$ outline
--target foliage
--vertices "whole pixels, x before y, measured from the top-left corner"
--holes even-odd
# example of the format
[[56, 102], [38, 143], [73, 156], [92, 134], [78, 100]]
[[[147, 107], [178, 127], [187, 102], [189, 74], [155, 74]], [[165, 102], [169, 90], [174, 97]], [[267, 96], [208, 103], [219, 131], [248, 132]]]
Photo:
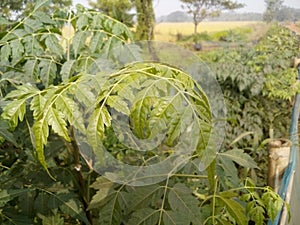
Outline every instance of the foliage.
[[226, 143], [223, 149], [232, 149], [230, 141], [243, 134], [248, 134], [241, 140], [233, 145], [244, 149], [255, 158], [261, 169], [260, 171], [247, 170], [239, 172], [242, 176], [246, 176], [250, 174], [253, 179], [257, 180], [259, 184], [264, 185], [266, 184], [265, 176], [267, 168], [267, 152], [264, 146], [263, 141], [271, 138], [288, 137], [291, 113], [292, 101], [293, 97], [300, 87], [297, 81], [297, 71], [289, 65], [291, 61], [298, 53], [298, 38], [290, 31], [285, 28], [278, 26], [273, 26], [262, 40], [253, 48], [241, 47], [234, 50], [220, 51], [207, 54], [202, 57], [211, 60], [210, 67], [216, 75], [221, 86], [228, 106], [227, 133]]
[[[1, 156], [7, 156], [1, 159], [1, 181], [2, 206], [5, 206], [1, 212], [1, 219], [3, 224], [28, 224], [41, 223], [52, 219], [58, 223], [77, 224], [79, 220], [88, 225], [92, 220], [88, 207], [89, 199], [88, 180], [93, 178], [86, 165], [79, 171], [73, 169], [81, 163], [78, 150], [74, 141], [70, 140], [71, 135], [67, 129], [66, 121], [76, 122], [73, 113], [74, 99], [69, 96], [61, 96], [72, 89], [81, 100], [90, 92], [84, 92], [84, 85], [75, 86], [79, 73], [96, 73], [100, 68], [99, 59], [113, 53], [111, 49], [132, 40], [132, 34], [125, 25], [100, 13], [85, 10], [78, 4], [76, 13], [62, 11], [50, 17], [38, 8], [46, 5], [47, 1], [39, 1], [28, 17], [1, 35], [1, 95], [10, 101], [2, 104], [9, 104], [2, 117], [10, 120], [10, 128], [1, 132], [1, 136], [6, 139], [1, 148]], [[41, 162], [55, 180], [51, 179], [37, 161]], [[49, 132], [48, 126], [52, 126], [54, 132]], [[13, 132], [14, 139], [10, 132], [11, 128], [16, 128]], [[61, 134], [65, 140], [58, 138]], [[66, 81], [73, 78], [73, 86], [71, 81]], [[47, 144], [45, 150], [43, 144]]]
[[196, 36], [192, 35], [185, 36], [180, 39], [180, 41], [187, 42], [192, 42], [196, 40], [197, 43], [199, 43], [207, 41], [214, 42], [219, 45], [223, 42], [230, 42], [234, 43], [238, 42], [244, 44], [247, 40], [247, 35], [251, 33], [253, 29], [247, 28], [237, 28], [233, 29], [229, 29], [221, 31], [213, 32], [214, 33], [202, 32], [198, 33]]
[[[100, 208], [101, 224], [120, 224], [121, 221], [126, 224], [191, 224], [237, 224], [246, 225], [251, 219], [259, 224], [264, 224], [264, 220], [266, 215], [270, 216], [273, 220], [274, 213], [276, 215], [283, 203], [279, 196], [267, 188], [261, 188], [261, 195], [251, 186], [245, 185], [239, 188], [223, 191], [220, 187], [219, 182], [215, 180], [214, 190], [210, 193], [201, 188], [205, 183], [204, 175], [195, 175], [191, 176], [187, 174], [181, 173], [176, 174], [169, 178], [163, 183], [142, 187], [130, 187], [122, 185], [116, 185], [102, 178], [98, 178], [92, 185], [97, 191], [92, 200], [90, 207], [97, 209]], [[240, 190], [244, 193], [240, 199], [238, 198]], [[248, 207], [248, 214], [246, 214], [244, 204]], [[268, 206], [268, 212], [264, 211]], [[258, 201], [260, 205], [255, 205]], [[113, 203], [114, 209], [111, 208]], [[177, 182], [180, 178], [181, 182]]]
[[[168, 65], [153, 62], [143, 63], [122, 64], [122, 45], [125, 49], [126, 58], [139, 56], [138, 45], [123, 45], [133, 41], [131, 32], [125, 25], [101, 13], [85, 9], [78, 4], [76, 13], [63, 10], [50, 16], [38, 9], [48, 2], [40, 0], [28, 16], [10, 29], [1, 34], [0, 44], [1, 86], [1, 105], [0, 192], [0, 224], [103, 224], [108, 225], [135, 224], [235, 224], [246, 225], [251, 219], [261, 225], [269, 219], [273, 219], [282, 204], [282, 200], [270, 188], [257, 188], [246, 178], [244, 183], [239, 180], [236, 164], [249, 170], [257, 169], [257, 165], [245, 151], [237, 147], [216, 154], [214, 149], [209, 148], [209, 136], [212, 131], [212, 116], [208, 99], [200, 86], [186, 73]], [[99, 148], [100, 141], [107, 147], [110, 154], [127, 163], [143, 166], [161, 161], [171, 155], [178, 143], [186, 147], [179, 139], [182, 134], [189, 132], [196, 134], [193, 139], [188, 140], [195, 142], [195, 148], [188, 157], [188, 162], [178, 171], [169, 171], [164, 181], [146, 186], [137, 187], [111, 182], [92, 171], [92, 167], [97, 169], [98, 164], [111, 166], [109, 161], [103, 156], [103, 148]], [[166, 135], [163, 139], [161, 148], [132, 155], [133, 149], [122, 145], [122, 137], [111, 128], [116, 115], [129, 120], [132, 133], [141, 140], [151, 138], [165, 129]], [[80, 155], [81, 146], [76, 139], [76, 131], [85, 135], [97, 161]], [[207, 168], [200, 170], [202, 157], [206, 154], [211, 154], [212, 162]], [[121, 136], [126, 136], [127, 132], [122, 132]], [[243, 88], [249, 88], [249, 83]]]
[[[14, 1], [2, 0], [0, 3], [0, 14], [8, 19], [12, 19], [15, 17], [19, 18], [29, 14], [31, 11], [36, 1], [32, 0], [18, 0]], [[46, 12], [51, 14], [53, 12], [59, 9], [64, 7], [68, 7], [72, 5], [72, 0], [52, 0], [52, 3], [46, 7], [45, 6], [42, 10]]]
[[266, 9], [263, 16], [264, 21], [269, 22], [274, 21], [275, 17], [276, 17], [276, 13], [281, 9], [283, 2], [283, 0], [265, 0], [266, 8]]
[[300, 10], [296, 8], [292, 8], [285, 5], [283, 5], [284, 1], [278, 0], [265, 0], [266, 5], [266, 9], [263, 15], [263, 19], [264, 21], [269, 23], [273, 21], [281, 21], [279, 22], [287, 21], [294, 22], [298, 20], [299, 20], [299, 12]]
[[133, 6], [131, 1], [129, 0], [97, 0], [96, 2], [89, 0], [89, 5], [94, 9], [104, 13], [105, 14], [111, 17], [116, 19], [121, 22], [131, 27], [133, 26], [133, 14], [129, 14], [128, 12]]
[[230, 10], [239, 8], [243, 7], [243, 5], [239, 3], [231, 1], [231, 0], [222, 1], [218, 0], [219, 1], [209, 0], [181, 0], [182, 4], [183, 2], [183, 7], [186, 7], [188, 11], [187, 12], [191, 14], [192, 14], [193, 18], [194, 26], [194, 32], [195, 36], [197, 34], [197, 30], [198, 24], [202, 21], [207, 17], [211, 17], [219, 15], [221, 11], [226, 10]]
[[280, 10], [276, 13], [276, 20], [279, 21], [292, 21], [294, 22], [299, 20], [300, 18], [299, 14], [300, 10], [298, 9], [293, 8], [285, 6], [282, 6]]
[[153, 40], [154, 36], [155, 15], [154, 13], [153, 4], [152, 0], [134, 0], [137, 14], [137, 19], [136, 36], [136, 40]]

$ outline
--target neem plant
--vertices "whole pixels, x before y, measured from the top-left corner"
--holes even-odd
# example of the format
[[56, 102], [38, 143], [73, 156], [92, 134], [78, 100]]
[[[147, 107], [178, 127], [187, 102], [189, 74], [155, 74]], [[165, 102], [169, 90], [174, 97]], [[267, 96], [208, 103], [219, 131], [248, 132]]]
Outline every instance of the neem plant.
[[[235, 163], [248, 167], [257, 167], [252, 159], [240, 150], [233, 150], [218, 154], [208, 146], [213, 127], [213, 118], [208, 98], [197, 82], [184, 72], [171, 66], [155, 62], [139, 62], [122, 65], [121, 49], [125, 48], [128, 54], [139, 52], [137, 46], [128, 47], [128, 43], [133, 42], [131, 31], [123, 24], [98, 12], [86, 10], [81, 6], [77, 6], [76, 13], [61, 11], [50, 16], [38, 10], [49, 1], [38, 1], [35, 7], [27, 17], [15, 24], [0, 20], [11, 28], [1, 34], [0, 49], [2, 112], [0, 133], [2, 137], [1, 154], [0, 218], [2, 224], [109, 224], [113, 225], [160, 224], [247, 224], [250, 219], [262, 225], [266, 215], [273, 219], [282, 204], [282, 200], [268, 188], [256, 188], [248, 180], [245, 184], [238, 182], [237, 187], [229, 189]], [[137, 179], [138, 170], [133, 175], [124, 167], [118, 167], [109, 155], [128, 164], [141, 168], [161, 163], [168, 159], [173, 168], [144, 175], [150, 176], [150, 180], [142, 181]], [[145, 146], [137, 152], [135, 146], [126, 145], [121, 142], [128, 137], [136, 137], [140, 140], [154, 139], [159, 136], [160, 145], [143, 152]], [[120, 126], [119, 133], [112, 129], [114, 121], [120, 121], [120, 117], [128, 121], [128, 129], [122, 132], [124, 127]], [[211, 159], [206, 170], [199, 171], [199, 164], [208, 154]], [[126, 176], [128, 182], [112, 182], [116, 176]], [[157, 182], [152, 182], [157, 174], [165, 177]], [[93, 168], [103, 173], [104, 177], [93, 172]]]

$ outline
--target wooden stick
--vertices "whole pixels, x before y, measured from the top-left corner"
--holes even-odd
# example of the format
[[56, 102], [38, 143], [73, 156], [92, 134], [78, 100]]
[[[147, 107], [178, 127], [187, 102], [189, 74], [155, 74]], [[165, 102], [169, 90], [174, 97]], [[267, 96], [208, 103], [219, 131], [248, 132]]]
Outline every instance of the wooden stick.
[[268, 145], [269, 155], [269, 162], [268, 181], [268, 185], [274, 189], [277, 192], [279, 188], [284, 171], [287, 166], [288, 166], [291, 143], [288, 139], [279, 139], [271, 141]]
[[[290, 203], [291, 195], [293, 187], [293, 184], [295, 172], [294, 170], [291, 176], [287, 191], [286, 196], [285, 202], [288, 204]], [[288, 211], [286, 206], [284, 206], [283, 209], [282, 214], [281, 216], [279, 225], [284, 225], [288, 223], [286, 223], [287, 221]]]

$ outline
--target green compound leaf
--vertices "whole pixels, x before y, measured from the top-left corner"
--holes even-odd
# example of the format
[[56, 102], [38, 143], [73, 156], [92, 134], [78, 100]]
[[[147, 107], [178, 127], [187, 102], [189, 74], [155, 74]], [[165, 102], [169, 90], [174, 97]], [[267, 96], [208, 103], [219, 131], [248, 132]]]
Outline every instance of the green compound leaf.
[[230, 214], [236, 221], [237, 224], [242, 225], [247, 225], [248, 223], [247, 217], [246, 217], [245, 213], [245, 209], [237, 201], [230, 199], [219, 196], [217, 196], [224, 204], [226, 208]]
[[219, 153], [219, 154], [221, 157], [225, 157], [231, 160], [244, 167], [253, 168], [258, 168], [254, 160], [247, 154], [242, 151], [244, 150], [236, 149], [232, 149], [234, 150], [230, 150], [223, 153]]
[[[200, 217], [201, 219], [200, 209], [197, 207], [199, 203], [198, 202], [192, 195], [191, 189], [190, 189], [183, 184], [181, 183], [177, 183], [170, 191], [168, 197], [168, 201], [171, 207], [171, 208], [175, 213], [168, 214], [168, 220], [169, 222], [171, 218], [172, 220], [173, 221], [181, 221], [185, 218], [184, 224], [189, 224], [192, 222], [195, 224], [201, 224], [201, 222]], [[183, 216], [182, 219], [178, 217]], [[169, 216], [173, 215], [173, 217]]]
[[130, 224], [143, 225], [155, 225], [158, 223], [159, 215], [159, 211], [149, 208], [143, 208], [145, 209], [141, 209], [134, 212], [131, 219], [130, 219], [128, 223]]

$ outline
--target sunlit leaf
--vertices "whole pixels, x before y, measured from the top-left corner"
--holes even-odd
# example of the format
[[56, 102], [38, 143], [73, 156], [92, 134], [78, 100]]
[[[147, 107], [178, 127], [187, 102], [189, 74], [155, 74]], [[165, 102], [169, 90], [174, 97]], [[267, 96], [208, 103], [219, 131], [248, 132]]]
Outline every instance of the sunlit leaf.
[[52, 127], [53, 131], [65, 139], [65, 140], [70, 141], [70, 138], [68, 134], [67, 124], [64, 118], [64, 114], [63, 114], [55, 109], [56, 108], [50, 108], [48, 117], [47, 118], [48, 124]]

